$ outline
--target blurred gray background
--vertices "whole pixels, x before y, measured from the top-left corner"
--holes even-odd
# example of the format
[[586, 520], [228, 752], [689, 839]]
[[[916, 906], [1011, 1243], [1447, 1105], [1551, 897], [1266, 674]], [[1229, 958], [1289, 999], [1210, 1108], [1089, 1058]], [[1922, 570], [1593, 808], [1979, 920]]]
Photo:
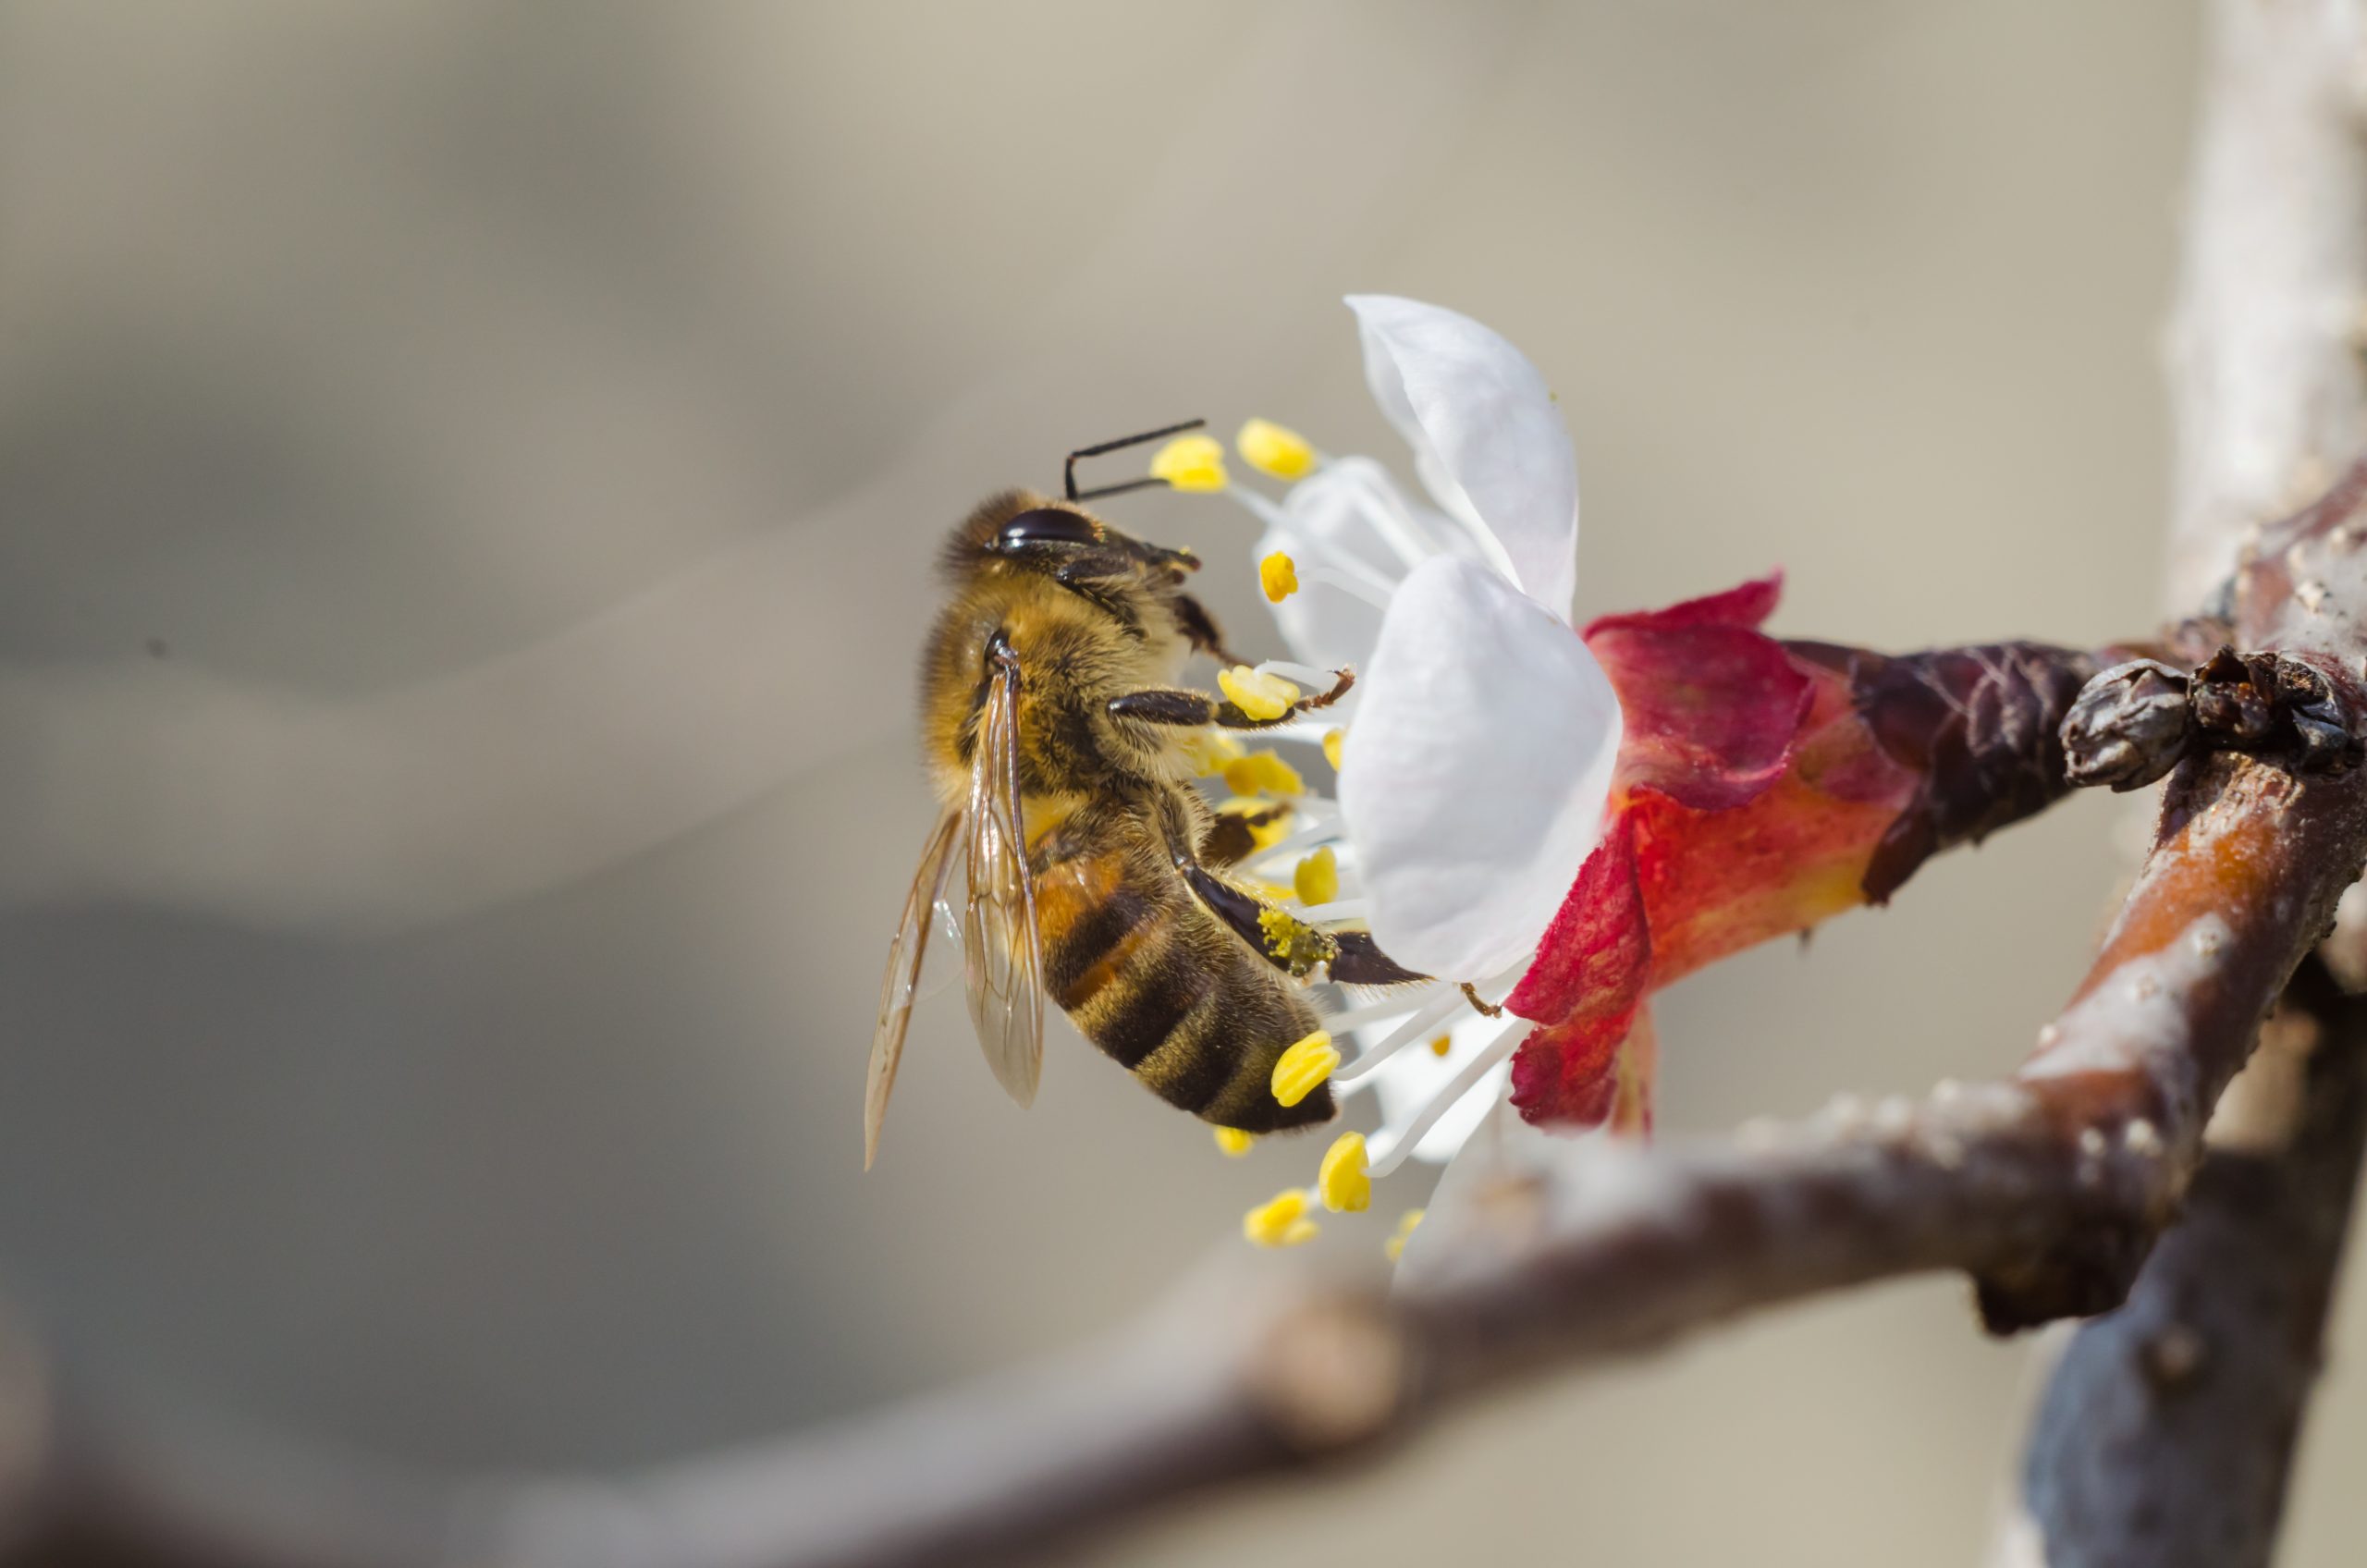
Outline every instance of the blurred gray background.
[[[906, 706], [936, 536], [987, 488], [1052, 482], [1067, 447], [1185, 415], [1279, 417], [1331, 448], [1398, 455], [1363, 394], [1343, 290], [1404, 291], [1476, 313], [1520, 343], [1556, 386], [1581, 455], [1583, 610], [1658, 604], [1785, 566], [1782, 631], [1894, 646], [2019, 633], [2091, 640], [2151, 624], [2167, 455], [2155, 362], [2195, 68], [2194, 18], [2156, 0], [1790, 3], [581, 6], [446, 1], [351, 10], [230, 1], [145, 10], [51, 0], [0, 12], [0, 1277], [124, 1389], [443, 1472], [650, 1462], [820, 1421], [1063, 1343], [1145, 1304], [1310, 1158], [1305, 1145], [1232, 1162], [1059, 1025], [1037, 1108], [1016, 1113], [982, 1072], [953, 994], [923, 1007], [878, 1170], [861, 1174], [856, 1105], [883, 945], [929, 816]], [[1959, 1286], [1927, 1281], [1784, 1313], [1650, 1364], [1475, 1414], [1387, 1469], [1095, 1548], [1089, 1562], [1315, 1564], [1532, 1553], [1606, 1564], [1973, 1562], [2017, 1443], [2031, 1352], [1979, 1337]], [[1681, 1132], [2007, 1067], [2074, 980], [2123, 862], [2126, 808], [2088, 800], [1922, 875], [1894, 907], [1726, 963], [1662, 998], [1665, 1124]], [[2287, 1562], [2335, 1565], [2366, 1527], [2367, 1390], [2342, 1347], [2367, 1341], [2354, 1292], [2306, 1449]], [[1210, 598], [1263, 646], [1245, 520], [1220, 502], [1161, 496], [1122, 503], [1126, 525], [1210, 557]], [[1377, 1248], [1383, 1220], [1321, 1243]]]

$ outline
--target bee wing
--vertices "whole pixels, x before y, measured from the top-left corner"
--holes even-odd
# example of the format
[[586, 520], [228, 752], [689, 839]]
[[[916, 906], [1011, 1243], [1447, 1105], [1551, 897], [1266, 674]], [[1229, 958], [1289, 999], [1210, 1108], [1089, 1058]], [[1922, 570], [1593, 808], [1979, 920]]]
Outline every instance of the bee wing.
[[866, 1075], [865, 1116], [865, 1168], [869, 1170], [876, 1155], [881, 1123], [894, 1084], [931, 929], [944, 907], [944, 894], [965, 822], [963, 813], [949, 813], [930, 834], [911, 887], [889, 956]]
[[1032, 1102], [1040, 1075], [1043, 1035], [1042, 963], [1031, 874], [1027, 865], [1020, 789], [1018, 721], [1019, 668], [1015, 655], [1005, 646], [997, 651], [976, 737], [968, 802], [967, 897], [963, 918], [966, 986], [970, 1011], [991, 1070], [1008, 1092], [1024, 1107]]

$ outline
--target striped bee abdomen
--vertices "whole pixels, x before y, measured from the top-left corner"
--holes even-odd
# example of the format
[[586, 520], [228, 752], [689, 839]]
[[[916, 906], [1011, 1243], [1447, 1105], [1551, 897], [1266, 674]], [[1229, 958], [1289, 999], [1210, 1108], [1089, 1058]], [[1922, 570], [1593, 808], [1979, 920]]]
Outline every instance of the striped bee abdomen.
[[1257, 1133], [1329, 1121], [1335, 1109], [1327, 1084], [1287, 1109], [1273, 1099], [1270, 1075], [1282, 1050], [1320, 1025], [1312, 1006], [1291, 985], [1211, 917], [1168, 868], [1130, 856], [1122, 843], [1077, 841], [1102, 837], [1064, 828], [1052, 836], [1036, 870], [1036, 901], [1046, 990], [1093, 1043], [1170, 1102], [1217, 1124]]

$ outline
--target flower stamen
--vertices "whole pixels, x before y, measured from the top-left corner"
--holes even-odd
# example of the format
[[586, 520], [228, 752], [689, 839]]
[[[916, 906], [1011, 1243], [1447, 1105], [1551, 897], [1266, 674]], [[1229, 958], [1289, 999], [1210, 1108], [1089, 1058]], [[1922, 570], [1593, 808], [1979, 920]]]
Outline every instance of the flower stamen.
[[1336, 853], [1331, 845], [1325, 845], [1299, 861], [1293, 872], [1293, 886], [1295, 896], [1309, 907], [1319, 907], [1336, 899], [1341, 889]]
[[1233, 758], [1220, 770], [1226, 786], [1239, 797], [1263, 793], [1280, 796], [1298, 796], [1306, 792], [1303, 778], [1269, 748]]
[[1342, 1060], [1329, 1032], [1318, 1029], [1291, 1045], [1278, 1060], [1271, 1074], [1271, 1091], [1277, 1102], [1283, 1107], [1294, 1107], [1331, 1076]]
[[1227, 699], [1253, 720], [1279, 719], [1289, 713], [1301, 695], [1301, 690], [1289, 680], [1262, 667], [1233, 666], [1219, 672], [1218, 684]]
[[1159, 447], [1151, 457], [1148, 472], [1178, 491], [1220, 492], [1227, 488], [1223, 447], [1218, 440], [1202, 433], [1175, 437]]
[[1245, 756], [1245, 748], [1239, 741], [1212, 727], [1188, 732], [1180, 742], [1181, 748], [1196, 777], [1205, 778], [1222, 774], [1227, 764]]
[[1409, 1011], [1422, 1010], [1453, 986], [1435, 981], [1405, 990], [1392, 991], [1377, 1001], [1331, 1014], [1326, 1020], [1327, 1027], [1340, 1031], [1405, 1017]]
[[1246, 1154], [1255, 1141], [1255, 1134], [1237, 1129], [1227, 1127], [1218, 1127], [1214, 1130], [1214, 1140], [1220, 1152], [1227, 1158], [1238, 1158]]
[[1291, 686], [1291, 701], [1294, 702], [1299, 694], [1298, 686], [1320, 688], [1329, 687], [1337, 678], [1339, 672], [1286, 660], [1267, 660], [1260, 663], [1253, 673], [1269, 679], [1280, 679], [1284, 686]]
[[1263, 473], [1285, 481], [1296, 481], [1313, 471], [1319, 459], [1312, 445], [1295, 431], [1258, 417], [1244, 423], [1235, 438], [1235, 447], [1244, 461]]
[[1249, 1210], [1244, 1217], [1244, 1235], [1254, 1244], [1269, 1247], [1294, 1246], [1314, 1239], [1320, 1230], [1315, 1221], [1306, 1217], [1311, 1195], [1306, 1189], [1288, 1189], [1277, 1194], [1274, 1198]]
[[[1430, 1034], [1463, 1001], [1459, 990], [1451, 986], [1440, 986], [1411, 1016], [1338, 1074], [1335, 1087], [1344, 1093], [1365, 1083], [1380, 1066], [1405, 1046]], [[1350, 1016], [1344, 1014], [1328, 1021], [1331, 1027], [1338, 1028], [1348, 1023]]]
[[1527, 1020], [1519, 1020], [1501, 1033], [1459, 1071], [1446, 1087], [1427, 1103], [1380, 1158], [1370, 1162], [1369, 1174], [1376, 1179], [1389, 1175], [1396, 1169], [1444, 1115], [1500, 1063], [1509, 1058], [1533, 1026]]
[[1293, 558], [1287, 552], [1277, 550], [1265, 556], [1258, 564], [1261, 589], [1269, 603], [1281, 603], [1297, 591], [1300, 585]]
[[1366, 1140], [1360, 1132], [1345, 1133], [1334, 1141], [1320, 1161], [1316, 1189], [1325, 1208], [1332, 1212], [1362, 1212], [1370, 1206], [1371, 1183], [1366, 1170]]

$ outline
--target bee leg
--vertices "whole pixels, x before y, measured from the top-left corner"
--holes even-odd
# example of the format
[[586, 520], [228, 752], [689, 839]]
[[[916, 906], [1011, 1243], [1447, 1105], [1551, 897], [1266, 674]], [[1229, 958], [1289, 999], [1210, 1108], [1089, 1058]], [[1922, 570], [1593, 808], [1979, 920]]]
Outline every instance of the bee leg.
[[1307, 925], [1290, 913], [1223, 880], [1207, 868], [1183, 845], [1188, 842], [1178, 821], [1165, 825], [1171, 863], [1189, 889], [1205, 907], [1274, 967], [1302, 977], [1318, 963], [1327, 964], [1329, 978], [1343, 985], [1388, 986], [1424, 981], [1429, 977], [1402, 967], [1381, 951], [1367, 931], [1325, 931]]
[[1231, 701], [1220, 701], [1202, 692], [1179, 689], [1149, 688], [1110, 698], [1106, 709], [1112, 717], [1159, 724], [1189, 727], [1214, 725], [1239, 729], [1264, 729], [1287, 724], [1299, 715], [1330, 706], [1354, 687], [1354, 670], [1341, 669], [1329, 691], [1298, 699], [1282, 713], [1270, 718], [1253, 717]]
[[1108, 701], [1107, 711], [1113, 717], [1167, 726], [1202, 727], [1218, 722], [1219, 703], [1205, 693], [1180, 689], [1148, 688], [1122, 694]]
[[1212, 614], [1195, 596], [1180, 594], [1175, 596], [1174, 608], [1180, 629], [1193, 649], [1208, 655], [1221, 665], [1236, 665], [1247, 662], [1225, 647], [1222, 634]]

